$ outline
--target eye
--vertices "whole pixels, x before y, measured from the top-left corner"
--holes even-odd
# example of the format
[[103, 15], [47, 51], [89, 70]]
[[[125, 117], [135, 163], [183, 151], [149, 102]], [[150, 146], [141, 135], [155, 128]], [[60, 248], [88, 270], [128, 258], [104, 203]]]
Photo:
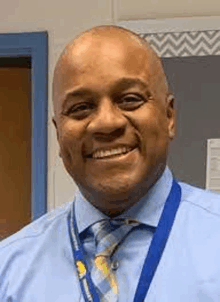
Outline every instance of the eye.
[[122, 108], [124, 110], [134, 110], [138, 108], [143, 104], [145, 103], [145, 102], [144, 98], [138, 95], [134, 94], [129, 94], [122, 96], [117, 102], [121, 109]]
[[90, 102], [82, 102], [84, 103], [79, 103], [74, 105], [68, 110], [67, 115], [68, 115], [76, 119], [82, 119], [87, 117], [91, 112], [94, 108], [94, 104]]

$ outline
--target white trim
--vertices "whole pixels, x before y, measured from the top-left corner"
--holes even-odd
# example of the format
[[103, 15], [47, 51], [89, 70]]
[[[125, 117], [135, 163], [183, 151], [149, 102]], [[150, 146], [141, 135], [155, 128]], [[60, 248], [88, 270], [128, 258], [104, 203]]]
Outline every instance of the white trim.
[[148, 33], [171, 32], [179, 32], [192, 31], [215, 30], [220, 30], [220, 17], [216, 16], [217, 17], [205, 17], [183, 18], [161, 19], [143, 19], [139, 20], [119, 21], [115, 25], [121, 26], [134, 31], [138, 33]]
[[[216, 139], [208, 139], [207, 142], [207, 151], [206, 170], [206, 189], [209, 190], [220, 191], [220, 177], [215, 175], [213, 175], [213, 173], [211, 165], [211, 161], [213, 158], [217, 158], [219, 162], [220, 158], [220, 154], [214, 154], [213, 153], [214, 150], [220, 150], [220, 139], [214, 138]], [[218, 181], [218, 186], [213, 186], [212, 180], [217, 181]], [[218, 171], [218, 166], [217, 169]], [[219, 153], [219, 151], [217, 152]]]
[[206, 165], [206, 189], [207, 191], [210, 187], [210, 139], [208, 139], [207, 142], [207, 150]]
[[118, 8], [117, 10], [118, 1], [116, 0], [112, 0], [112, 5], [111, 3], [112, 7], [112, 21], [114, 25], [117, 24], [116, 20], [118, 20]]

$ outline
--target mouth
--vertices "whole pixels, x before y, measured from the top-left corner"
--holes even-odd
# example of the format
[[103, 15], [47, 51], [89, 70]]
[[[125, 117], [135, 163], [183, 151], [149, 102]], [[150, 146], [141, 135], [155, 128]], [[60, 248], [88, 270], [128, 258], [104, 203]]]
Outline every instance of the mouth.
[[119, 146], [121, 147], [109, 148], [101, 148], [96, 150], [91, 154], [87, 157], [98, 160], [111, 158], [118, 157], [122, 155], [124, 155], [130, 152], [136, 148], [136, 145], [135, 147], [125, 146]]

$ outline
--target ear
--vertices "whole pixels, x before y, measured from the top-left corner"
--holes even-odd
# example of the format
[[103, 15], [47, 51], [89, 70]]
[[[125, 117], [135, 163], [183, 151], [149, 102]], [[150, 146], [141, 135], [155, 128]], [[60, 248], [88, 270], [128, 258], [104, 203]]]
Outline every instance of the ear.
[[58, 142], [59, 140], [59, 136], [57, 124], [54, 116], [52, 119], [52, 121], [56, 129], [56, 131]]
[[[52, 119], [52, 121], [56, 129], [57, 139], [59, 144], [59, 134], [57, 124], [54, 116]], [[59, 149], [59, 156], [62, 157], [61, 155], [61, 151]]]
[[169, 138], [172, 140], [174, 138], [176, 129], [176, 119], [175, 115], [174, 102], [175, 100], [173, 94], [169, 94], [167, 97], [166, 102], [167, 113], [168, 125]]

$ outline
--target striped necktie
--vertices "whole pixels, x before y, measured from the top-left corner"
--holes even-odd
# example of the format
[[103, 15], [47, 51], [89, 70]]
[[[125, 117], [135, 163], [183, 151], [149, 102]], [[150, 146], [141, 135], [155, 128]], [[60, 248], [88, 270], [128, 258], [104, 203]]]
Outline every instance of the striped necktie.
[[118, 287], [116, 277], [111, 268], [111, 260], [110, 258], [119, 244], [126, 236], [133, 227], [138, 225], [137, 221], [126, 219], [117, 219], [113, 220], [103, 220], [96, 223], [90, 227], [90, 230], [94, 236], [95, 240], [96, 248], [96, 254], [94, 259], [94, 263], [91, 274], [92, 279], [99, 292], [100, 297], [101, 301], [110, 302], [116, 302], [118, 297]]

